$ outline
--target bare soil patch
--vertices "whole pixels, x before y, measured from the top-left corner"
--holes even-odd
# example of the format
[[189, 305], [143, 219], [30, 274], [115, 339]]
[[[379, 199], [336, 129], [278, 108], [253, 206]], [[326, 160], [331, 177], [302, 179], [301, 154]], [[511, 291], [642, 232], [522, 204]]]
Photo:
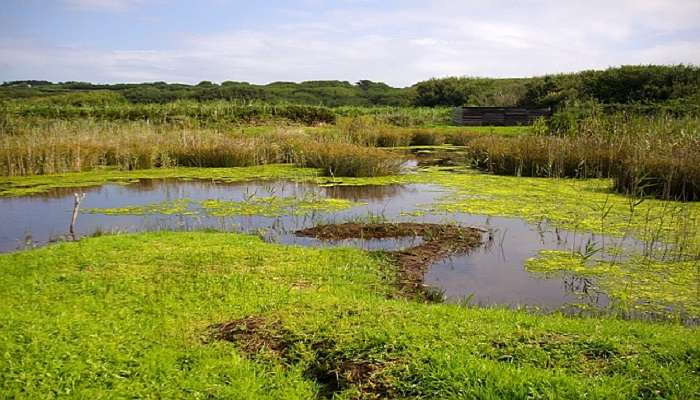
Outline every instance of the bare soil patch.
[[254, 359], [264, 350], [272, 352], [286, 365], [291, 365], [299, 361], [298, 357], [291, 348], [305, 342], [314, 352], [314, 357], [310, 359], [304, 374], [319, 384], [320, 390], [318, 394], [320, 398], [332, 398], [335, 394], [354, 387], [360, 394], [362, 398], [389, 398], [389, 385], [383, 373], [389, 367], [399, 360], [374, 360], [360, 356], [351, 358], [341, 352], [335, 342], [326, 339], [314, 340], [312, 336], [297, 337], [283, 327], [279, 321], [274, 321], [262, 316], [249, 316], [244, 318], [210, 326], [209, 338], [235, 343], [245, 354]]

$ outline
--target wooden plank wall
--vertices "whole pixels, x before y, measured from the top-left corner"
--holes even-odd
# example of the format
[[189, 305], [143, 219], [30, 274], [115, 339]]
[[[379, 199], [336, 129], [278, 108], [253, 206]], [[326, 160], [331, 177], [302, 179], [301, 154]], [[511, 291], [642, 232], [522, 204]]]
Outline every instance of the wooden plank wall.
[[516, 125], [526, 125], [530, 124], [539, 117], [543, 117], [547, 118], [551, 116], [552, 112], [551, 108], [535, 108], [513, 107], [456, 107], [453, 113], [453, 122], [458, 125], [499, 125], [503, 126]]

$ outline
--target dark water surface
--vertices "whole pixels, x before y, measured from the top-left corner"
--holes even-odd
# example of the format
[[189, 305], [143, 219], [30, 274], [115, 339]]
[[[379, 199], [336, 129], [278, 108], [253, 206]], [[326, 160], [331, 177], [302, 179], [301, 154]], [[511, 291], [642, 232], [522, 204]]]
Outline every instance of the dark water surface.
[[[590, 282], [569, 276], [547, 278], [527, 272], [523, 266], [526, 260], [544, 249], [568, 250], [581, 248], [590, 239], [600, 241], [600, 237], [557, 230], [543, 224], [534, 225], [519, 219], [463, 214], [413, 216], [405, 215], [450, 193], [437, 185], [415, 184], [379, 186], [350, 186], [320, 187], [314, 184], [283, 181], [233, 183], [218, 183], [209, 181], [145, 180], [129, 185], [108, 184], [98, 187], [79, 190], [87, 192], [81, 208], [112, 208], [157, 203], [179, 199], [240, 201], [253, 196], [302, 197], [312, 195], [321, 198], [345, 199], [367, 204], [336, 212], [315, 212], [300, 216], [287, 215], [278, 217], [252, 216], [211, 217], [204, 215], [109, 215], [80, 213], [76, 226], [76, 236], [84, 236], [99, 233], [163, 230], [185, 230], [211, 228], [260, 234], [268, 241], [309, 246], [349, 245], [367, 249], [394, 249], [410, 247], [420, 243], [421, 238], [401, 238], [386, 240], [348, 240], [330, 243], [293, 235], [296, 230], [320, 224], [385, 219], [392, 221], [455, 223], [483, 228], [490, 232], [484, 234], [485, 245], [466, 255], [444, 259], [434, 264], [425, 277], [426, 283], [442, 289], [448, 301], [467, 301], [471, 304], [538, 307], [546, 310], [557, 309], [573, 303], [605, 307], [608, 303], [607, 297], [590, 289]], [[68, 232], [74, 202], [73, 191], [63, 189], [40, 195], [0, 198], [0, 252], [6, 252], [64, 239]], [[605, 238], [611, 244], [613, 239]]]

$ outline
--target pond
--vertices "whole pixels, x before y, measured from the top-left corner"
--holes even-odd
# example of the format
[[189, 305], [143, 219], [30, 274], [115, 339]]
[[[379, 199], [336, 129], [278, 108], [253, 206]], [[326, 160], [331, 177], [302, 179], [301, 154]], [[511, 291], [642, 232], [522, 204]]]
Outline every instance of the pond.
[[[544, 224], [532, 224], [520, 219], [457, 213], [437, 215], [416, 212], [451, 192], [437, 185], [417, 184], [373, 186], [339, 186], [325, 187], [314, 184], [288, 181], [257, 181], [236, 183], [190, 180], [142, 180], [128, 185], [110, 184], [79, 190], [86, 192], [75, 227], [76, 236], [139, 231], [212, 229], [259, 234], [267, 241], [302, 246], [329, 246], [348, 245], [370, 250], [393, 250], [415, 246], [422, 238], [401, 238], [364, 240], [358, 239], [330, 242], [294, 235], [297, 230], [323, 224], [346, 222], [379, 221], [452, 223], [484, 229], [484, 245], [467, 254], [443, 259], [433, 264], [425, 276], [425, 283], [440, 289], [448, 302], [463, 302], [476, 305], [538, 308], [544, 310], [563, 310], [585, 308], [603, 309], [609, 305], [608, 297], [592, 288], [592, 281], [569, 275], [546, 277], [528, 272], [524, 267], [526, 260], [544, 249], [578, 251], [590, 240], [602, 240], [594, 235], [563, 231]], [[74, 205], [74, 190], [62, 189], [39, 195], [1, 198], [0, 251], [5, 252], [66, 240]]]

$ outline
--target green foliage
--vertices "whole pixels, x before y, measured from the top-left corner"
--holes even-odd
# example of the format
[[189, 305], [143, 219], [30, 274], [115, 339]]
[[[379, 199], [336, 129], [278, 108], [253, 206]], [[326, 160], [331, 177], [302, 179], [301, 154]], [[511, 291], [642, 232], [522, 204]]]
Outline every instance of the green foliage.
[[262, 102], [277, 104], [290, 103], [308, 105], [341, 106], [371, 106], [375, 105], [396, 106], [408, 106], [411, 101], [411, 91], [407, 89], [394, 88], [382, 83], [364, 80], [354, 84], [344, 81], [311, 81], [299, 83], [287, 82], [275, 82], [265, 85], [257, 85], [244, 82], [224, 81], [220, 85], [205, 80], [196, 85], [168, 84], [161, 82], [134, 84], [126, 84], [104, 85], [72, 82], [58, 83], [27, 81], [8, 82], [0, 87], [0, 98], [49, 97], [68, 91], [109, 91], [119, 94], [132, 103], [149, 103], [164, 104], [179, 100], [194, 100], [200, 102], [223, 100], [241, 103]]
[[531, 79], [526, 85], [527, 89], [519, 104], [523, 105], [540, 106], [554, 106], [559, 109], [573, 105], [580, 108], [580, 104], [601, 103], [604, 111], [611, 113], [621, 111], [637, 113], [673, 112], [680, 114], [697, 114], [700, 110], [698, 104], [698, 94], [700, 90], [700, 67], [679, 65], [673, 66], [650, 66], [624, 66], [598, 71], [584, 71], [579, 73], [554, 75]]
[[126, 104], [126, 99], [119, 93], [111, 91], [99, 90], [100, 91], [77, 92], [71, 92], [45, 97], [32, 98], [28, 100], [29, 104], [39, 106], [47, 106], [60, 107], [64, 106], [73, 107], [99, 107], [121, 105]]
[[[351, 107], [462, 106], [552, 106], [558, 109], [578, 103], [591, 101], [604, 104], [606, 109], [612, 112], [625, 110], [652, 113], [658, 108], [682, 114], [699, 112], [700, 94], [700, 67], [688, 65], [663, 66], [659, 65], [638, 65], [528, 78], [480, 78], [450, 77], [423, 81], [406, 88], [394, 88], [380, 82], [362, 80], [354, 84], [344, 81], [275, 82], [264, 85], [227, 81], [220, 84], [204, 81], [196, 85], [154, 83], [104, 85], [81, 82], [54, 83], [42, 81], [23, 81], [7, 82], [0, 86], [0, 98], [17, 99], [55, 96], [67, 93], [102, 91], [113, 92], [135, 104], [164, 104], [176, 101], [195, 101], [199, 102], [222, 101], [246, 104], [263, 102], [269, 104], [297, 104], [332, 107], [347, 106]], [[395, 124], [406, 126], [404, 121]]]
[[403, 127], [430, 126], [442, 126], [451, 124], [452, 108], [448, 107], [392, 107], [388, 106], [376, 107], [361, 107], [343, 106], [332, 109], [338, 117], [370, 117], [374, 119], [379, 123], [389, 125]]
[[518, 102], [524, 90], [524, 86], [527, 80], [523, 79], [500, 79], [447, 77], [449, 78], [434, 79], [417, 83], [414, 87], [416, 93], [414, 103], [419, 106], [461, 106], [465, 105], [474, 106], [513, 106]]
[[619, 68], [612, 68], [602, 71], [590, 72], [583, 74], [582, 92], [603, 103], [620, 103], [618, 104], [662, 102], [670, 99], [688, 97], [697, 94], [700, 87], [700, 68], [691, 66], [678, 65], [674, 66], [648, 66], [623, 66]]

